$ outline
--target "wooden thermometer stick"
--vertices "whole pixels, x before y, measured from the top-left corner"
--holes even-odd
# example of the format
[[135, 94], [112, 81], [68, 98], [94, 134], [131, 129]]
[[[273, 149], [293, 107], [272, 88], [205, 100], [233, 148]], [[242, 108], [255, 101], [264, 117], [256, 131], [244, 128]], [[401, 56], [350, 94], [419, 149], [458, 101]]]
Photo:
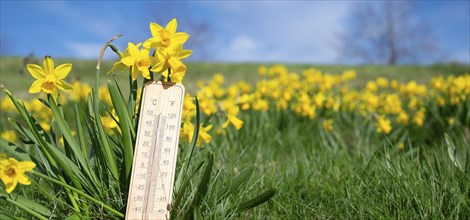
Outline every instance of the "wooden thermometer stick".
[[169, 215], [171, 206], [176, 164], [181, 119], [185, 88], [180, 84], [170, 83], [158, 81], [159, 82], [150, 82], [146, 84], [143, 90], [141, 107], [134, 154], [131, 179], [130, 183], [126, 215], [126, 219], [160, 219], [164, 220], [169, 219]]

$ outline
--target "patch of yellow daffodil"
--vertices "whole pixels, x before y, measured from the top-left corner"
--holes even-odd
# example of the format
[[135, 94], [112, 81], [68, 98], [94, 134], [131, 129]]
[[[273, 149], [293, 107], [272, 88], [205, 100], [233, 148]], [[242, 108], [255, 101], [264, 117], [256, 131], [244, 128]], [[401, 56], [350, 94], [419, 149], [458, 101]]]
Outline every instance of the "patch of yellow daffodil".
[[5, 189], [7, 193], [11, 193], [16, 187], [18, 183], [25, 185], [29, 185], [32, 183], [29, 179], [25, 174], [25, 172], [30, 171], [37, 165], [30, 161], [22, 161], [20, 162], [13, 158], [7, 158], [3, 155], [0, 159], [0, 178], [5, 185]]
[[13, 144], [16, 140], [16, 134], [14, 130], [8, 130], [1, 132], [0, 135], [2, 138], [10, 142], [13, 142]]
[[[450, 76], [445, 79], [441, 76], [432, 79], [429, 86], [412, 81], [404, 83], [382, 77], [366, 82], [363, 88], [352, 87], [350, 81], [356, 78], [357, 73], [351, 69], [340, 74], [328, 74], [312, 68], [304, 70], [300, 74], [289, 72], [284, 65], [276, 65], [271, 67], [262, 66], [257, 69], [262, 78], [252, 87], [243, 81], [224, 86], [224, 78], [222, 74], [215, 74], [213, 78], [207, 82], [198, 82], [199, 91], [195, 94], [199, 99], [201, 111], [208, 118], [215, 116], [225, 121], [221, 123], [214, 123], [216, 134], [232, 125], [238, 130], [242, 128], [244, 111], [267, 111], [273, 108], [278, 111], [291, 111], [297, 115], [313, 120], [322, 120], [323, 129], [327, 132], [333, 131], [334, 120], [341, 120], [338, 114], [356, 112], [367, 121], [371, 121], [377, 133], [385, 135], [391, 134], [396, 127], [419, 128], [425, 125], [427, 117], [431, 117], [427, 111], [428, 105], [436, 104], [441, 107], [448, 105], [455, 106], [469, 101], [470, 93], [470, 75]], [[195, 106], [191, 102], [190, 96], [186, 96], [183, 117], [184, 124], [193, 120]], [[182, 136], [191, 136], [193, 131], [186, 124], [181, 131]], [[448, 120], [449, 125], [455, 124], [455, 116]]]

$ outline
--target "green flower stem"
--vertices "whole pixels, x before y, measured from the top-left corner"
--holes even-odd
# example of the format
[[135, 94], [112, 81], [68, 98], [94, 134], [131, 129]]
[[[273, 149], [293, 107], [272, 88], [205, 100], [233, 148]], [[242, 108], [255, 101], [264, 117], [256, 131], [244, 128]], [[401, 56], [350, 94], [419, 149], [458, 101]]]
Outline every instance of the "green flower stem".
[[171, 68], [168, 68], [168, 74], [167, 81], [170, 82], [171, 82]]
[[49, 219], [45, 217], [33, 210], [23, 205], [22, 204], [15, 201], [10, 198], [7, 197], [6, 200], [7, 201], [18, 207], [23, 210], [35, 217], [42, 220], [47, 220]]
[[43, 178], [47, 180], [57, 184], [63, 186], [63, 187], [75, 192], [84, 197], [90, 200], [96, 204], [113, 213], [120, 217], [124, 217], [124, 214], [103, 203], [103, 202], [98, 200], [87, 194], [86, 194], [79, 190], [73, 187], [63, 183], [55, 179], [37, 172], [33, 170], [31, 173], [38, 176]]
[[[76, 197], [79, 197], [75, 195], [77, 194], [70, 191], [71, 190], [65, 189], [66, 193], [70, 200], [74, 209], [77, 213], [80, 213], [81, 212], [77, 202], [76, 199]], [[65, 179], [61, 176], [59, 176], [60, 179], [62, 183], [66, 184], [65, 181]]]
[[[102, 123], [100, 123], [99, 104], [99, 96], [98, 98], [99, 90], [99, 83], [100, 69], [98, 65], [95, 77], [95, 91], [93, 94], [93, 105], [94, 107], [95, 119], [98, 123], [97, 123], [96, 123], [98, 131], [98, 136], [101, 142], [102, 142], [103, 150], [108, 162], [110, 172], [111, 172], [112, 176], [115, 180], [119, 179], [119, 174], [118, 169], [116, 165], [115, 159], [112, 153], [107, 137], [106, 137]], [[118, 184], [118, 188], [120, 187]]]
[[118, 50], [116, 46], [112, 44], [107, 44], [107, 46], [111, 48], [113, 52], [114, 52], [120, 57], [118, 58], [122, 58], [123, 54], [122, 52]]
[[[133, 120], [136, 113], [137, 98], [138, 82], [137, 80], [132, 80], [132, 76], [130, 74], [129, 76], [129, 84], [130, 88], [129, 107], [130, 119], [129, 124], [131, 125], [135, 124]], [[135, 140], [136, 136], [136, 132], [135, 129], [130, 129], [130, 132], [131, 130], [133, 140]]]

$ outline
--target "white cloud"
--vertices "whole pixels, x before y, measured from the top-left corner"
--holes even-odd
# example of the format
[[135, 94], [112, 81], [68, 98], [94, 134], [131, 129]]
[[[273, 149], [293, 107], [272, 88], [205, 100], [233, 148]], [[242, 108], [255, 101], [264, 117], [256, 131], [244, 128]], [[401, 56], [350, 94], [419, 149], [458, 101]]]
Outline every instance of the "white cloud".
[[[101, 47], [104, 45], [99, 43], [79, 42], [68, 42], [64, 44], [72, 53], [75, 57], [85, 59], [95, 59], [97, 60], [99, 56]], [[116, 58], [112, 51], [108, 48], [105, 53], [104, 55], [104, 59], [112, 59]]]
[[254, 40], [247, 36], [241, 35], [242, 36], [237, 36], [234, 38], [232, 40], [229, 48], [234, 51], [249, 51], [254, 49], [257, 47], [257, 43]]
[[[221, 50], [225, 55], [216, 58], [225, 61], [238, 60], [242, 54], [254, 61], [313, 63], [335, 63], [338, 54], [334, 46], [336, 40], [335, 33], [343, 29], [345, 17], [349, 14], [350, 2], [322, 2], [227, 2], [215, 4], [206, 4], [210, 9], [219, 11], [216, 24], [223, 35], [234, 36], [231, 40], [219, 41]], [[240, 36], [250, 36], [251, 42], [259, 42], [255, 48], [238, 48], [234, 51], [233, 42]]]
[[252, 39], [252, 38], [245, 35], [238, 35], [231, 39], [226, 52], [224, 52], [225, 55], [230, 57], [231, 61], [250, 61], [254, 58], [253, 55], [258, 53], [255, 49], [259, 48], [259, 44]]

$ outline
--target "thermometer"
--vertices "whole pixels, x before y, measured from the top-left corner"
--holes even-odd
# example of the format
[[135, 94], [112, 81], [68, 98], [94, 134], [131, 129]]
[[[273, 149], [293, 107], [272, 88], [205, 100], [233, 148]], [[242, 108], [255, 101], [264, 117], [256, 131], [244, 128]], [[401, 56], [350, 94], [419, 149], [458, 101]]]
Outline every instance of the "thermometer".
[[137, 133], [129, 191], [126, 215], [126, 219], [160, 219], [165, 220], [170, 218], [169, 214], [171, 207], [176, 163], [181, 119], [184, 96], [185, 89], [183, 85], [168, 82], [154, 81], [146, 84], [143, 90], [139, 121]]

